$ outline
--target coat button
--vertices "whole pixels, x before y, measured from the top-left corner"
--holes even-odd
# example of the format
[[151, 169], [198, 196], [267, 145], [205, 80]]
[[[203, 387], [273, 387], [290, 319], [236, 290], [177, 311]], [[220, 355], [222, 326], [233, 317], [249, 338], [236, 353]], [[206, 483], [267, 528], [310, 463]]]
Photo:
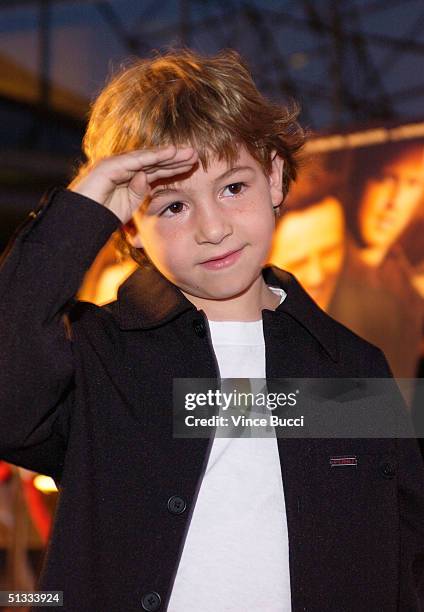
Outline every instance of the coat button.
[[153, 612], [159, 609], [161, 603], [161, 599], [160, 595], [156, 592], [151, 592], [142, 596], [142, 600], [141, 601], [143, 609], [149, 612]]
[[184, 512], [187, 506], [187, 505], [184, 499], [176, 495], [170, 497], [167, 503], [168, 510], [173, 514], [180, 514]]
[[193, 320], [193, 325], [195, 333], [200, 337], [205, 337], [206, 333], [206, 327], [204, 322], [203, 319], [198, 318]]
[[386, 478], [391, 479], [395, 476], [396, 472], [395, 466], [391, 463], [389, 462], [385, 462], [380, 465], [380, 471], [382, 475]]

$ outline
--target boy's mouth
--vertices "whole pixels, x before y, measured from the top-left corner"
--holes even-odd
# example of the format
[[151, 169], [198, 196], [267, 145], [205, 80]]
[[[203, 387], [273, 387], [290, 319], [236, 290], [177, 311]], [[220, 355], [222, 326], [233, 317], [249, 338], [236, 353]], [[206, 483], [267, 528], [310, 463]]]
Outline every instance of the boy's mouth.
[[212, 269], [217, 269], [221, 268], [226, 267], [235, 263], [239, 257], [244, 247], [241, 247], [240, 249], [229, 251], [220, 256], [201, 262], [201, 264], [207, 268]]
[[241, 250], [242, 246], [240, 249], [229, 251], [221, 255], [218, 255], [202, 262], [201, 261], [202, 264], [214, 261], [216, 261], [224, 259], [235, 253], [236, 253]]

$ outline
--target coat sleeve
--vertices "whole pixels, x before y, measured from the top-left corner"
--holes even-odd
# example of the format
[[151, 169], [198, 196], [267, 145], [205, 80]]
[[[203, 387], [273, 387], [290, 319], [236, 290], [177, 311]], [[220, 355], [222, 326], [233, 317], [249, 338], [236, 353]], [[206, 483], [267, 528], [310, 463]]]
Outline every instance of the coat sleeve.
[[10, 240], [0, 260], [0, 458], [44, 474], [57, 476], [63, 464], [74, 397], [75, 367], [72, 345], [72, 332], [67, 314], [85, 274], [98, 252], [121, 222], [114, 213], [97, 202], [66, 189], [55, 187], [45, 193], [38, 206], [17, 229]]
[[[398, 465], [397, 470], [400, 541], [400, 600], [405, 610], [418, 611], [424, 610], [424, 464], [416, 438], [405, 437], [396, 439], [398, 454]], [[397, 385], [393, 385], [393, 391], [395, 395], [393, 403], [399, 411], [399, 418], [408, 422], [404, 429], [412, 429], [412, 424], [407, 409]], [[383, 378], [394, 376], [381, 349], [377, 349], [376, 363], [376, 376]]]

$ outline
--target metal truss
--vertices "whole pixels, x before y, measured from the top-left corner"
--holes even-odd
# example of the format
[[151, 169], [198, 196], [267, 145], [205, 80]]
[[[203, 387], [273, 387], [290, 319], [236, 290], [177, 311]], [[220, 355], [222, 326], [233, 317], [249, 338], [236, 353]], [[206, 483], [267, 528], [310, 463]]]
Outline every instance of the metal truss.
[[114, 0], [3, 0], [0, 4], [0, 21], [4, 10], [38, 9], [39, 13], [40, 78], [40, 105], [48, 108], [50, 79], [52, 13], [58, 5], [86, 5], [120, 42], [123, 50], [122, 56], [135, 55], [148, 55], [152, 50], [180, 44], [192, 47], [209, 54], [226, 47], [236, 48], [247, 59], [259, 88], [267, 95], [278, 101], [294, 98], [301, 103], [304, 122], [312, 129], [329, 131], [352, 128], [369, 123], [390, 122], [419, 117], [424, 87], [423, 70], [416, 69], [424, 54], [424, 8], [421, 0], [188, 0], [138, 1]]

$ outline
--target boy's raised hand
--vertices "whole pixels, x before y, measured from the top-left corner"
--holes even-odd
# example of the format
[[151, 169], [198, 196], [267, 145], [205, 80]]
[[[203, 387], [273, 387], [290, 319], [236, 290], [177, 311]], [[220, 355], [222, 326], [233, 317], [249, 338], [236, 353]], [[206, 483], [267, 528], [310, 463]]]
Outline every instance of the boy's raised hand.
[[173, 145], [160, 148], [138, 150], [105, 158], [96, 163], [89, 172], [79, 179], [75, 179], [68, 185], [68, 189], [92, 199], [108, 208], [117, 215], [123, 224], [129, 221], [144, 199], [151, 191], [150, 184], [162, 177], [171, 177], [189, 171], [198, 159], [197, 151], [191, 147], [184, 147], [178, 148]]

